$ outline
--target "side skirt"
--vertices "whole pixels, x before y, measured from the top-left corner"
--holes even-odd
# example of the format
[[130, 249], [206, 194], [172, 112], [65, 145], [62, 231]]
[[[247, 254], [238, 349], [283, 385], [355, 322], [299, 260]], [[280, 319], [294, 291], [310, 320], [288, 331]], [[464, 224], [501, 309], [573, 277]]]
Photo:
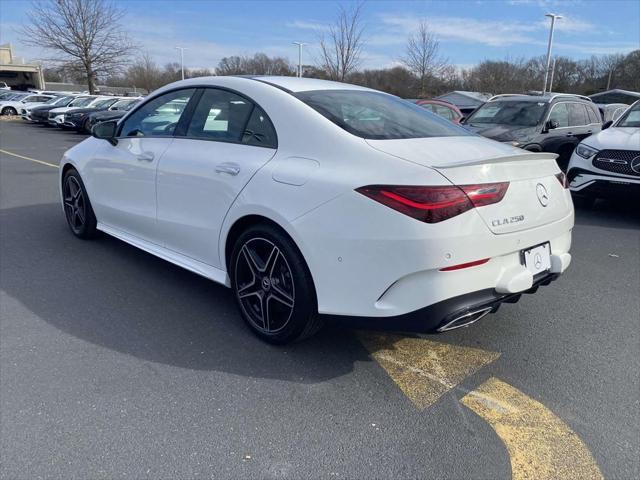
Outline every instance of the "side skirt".
[[151, 254], [185, 269], [211, 280], [224, 285], [230, 288], [230, 280], [226, 272], [220, 269], [198, 261], [191, 258], [129, 234], [113, 227], [98, 222], [96, 228], [101, 231]]

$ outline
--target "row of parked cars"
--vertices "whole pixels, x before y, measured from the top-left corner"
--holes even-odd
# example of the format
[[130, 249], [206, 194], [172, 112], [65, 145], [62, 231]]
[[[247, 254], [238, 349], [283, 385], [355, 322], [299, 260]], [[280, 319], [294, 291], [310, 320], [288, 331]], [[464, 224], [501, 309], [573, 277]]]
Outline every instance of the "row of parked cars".
[[25, 121], [69, 129], [74, 129], [83, 133], [90, 133], [93, 126], [98, 122], [120, 118], [140, 101], [140, 98], [123, 97], [63, 92], [32, 92], [26, 93], [9, 91], [0, 93], [0, 115], [20, 115]]
[[[472, 112], [464, 114], [456, 106], [441, 100], [410, 100], [414, 103], [470, 131], [488, 138], [533, 152], [550, 152], [558, 154], [557, 163], [566, 174], [577, 202], [589, 205], [597, 198], [617, 194], [640, 193], [640, 103], [636, 102], [633, 106], [622, 104], [595, 105], [588, 96], [550, 93], [545, 95], [507, 94], [494, 96]], [[5, 115], [21, 115], [25, 121], [71, 129], [90, 134], [94, 125], [103, 121], [119, 119], [140, 102], [141, 98], [90, 95], [82, 93], [40, 92], [24, 93], [0, 90], [0, 114]], [[177, 100], [164, 107], [152, 120], [162, 126], [176, 121], [184, 106]]]
[[477, 134], [533, 152], [550, 152], [558, 154], [557, 163], [566, 173], [576, 203], [590, 207], [598, 197], [640, 195], [640, 100], [631, 106], [624, 104], [596, 104], [588, 97], [570, 94], [549, 93], [545, 95], [512, 94], [496, 95], [465, 117], [455, 106], [439, 100], [413, 100], [417, 104], [452, 121]]

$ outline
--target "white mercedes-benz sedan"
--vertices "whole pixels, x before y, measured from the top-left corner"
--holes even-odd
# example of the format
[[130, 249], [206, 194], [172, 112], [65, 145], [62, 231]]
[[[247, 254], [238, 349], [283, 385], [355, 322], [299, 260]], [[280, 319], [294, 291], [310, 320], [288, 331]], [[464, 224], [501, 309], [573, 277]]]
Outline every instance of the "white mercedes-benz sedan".
[[93, 128], [93, 136], [67, 151], [62, 159], [60, 184], [63, 207], [71, 231], [80, 238], [90, 238], [99, 230], [232, 289], [242, 317], [255, 333], [269, 342], [284, 343], [310, 336], [329, 318], [400, 330], [443, 331], [467, 325], [557, 278], [569, 266], [573, 207], [564, 176], [556, 164], [554, 154], [528, 152], [472, 134], [416, 105], [391, 95], [358, 86], [313, 79], [266, 77], [209, 77], [184, 80], [158, 89], [120, 120], [100, 123]]

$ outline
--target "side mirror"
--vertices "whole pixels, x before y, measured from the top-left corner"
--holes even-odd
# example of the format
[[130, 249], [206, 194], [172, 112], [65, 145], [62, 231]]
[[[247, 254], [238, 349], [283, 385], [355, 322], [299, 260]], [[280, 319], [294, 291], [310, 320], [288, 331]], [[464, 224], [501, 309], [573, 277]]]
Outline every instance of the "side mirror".
[[118, 143], [116, 138], [117, 125], [117, 121], [107, 121], [96, 124], [92, 129], [92, 136], [96, 138], [106, 140], [114, 146]]
[[545, 131], [547, 131], [558, 128], [559, 127], [559, 123], [557, 121], [553, 120], [548, 120], [545, 124]]
[[604, 130], [610, 127], [614, 123], [612, 122], [614, 121], [610, 120], [606, 122], [602, 125], [602, 130]]

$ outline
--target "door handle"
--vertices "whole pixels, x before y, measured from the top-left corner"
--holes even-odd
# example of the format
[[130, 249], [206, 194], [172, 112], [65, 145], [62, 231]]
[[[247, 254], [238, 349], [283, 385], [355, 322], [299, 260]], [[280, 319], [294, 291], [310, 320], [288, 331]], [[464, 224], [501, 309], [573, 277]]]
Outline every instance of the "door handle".
[[220, 164], [215, 167], [215, 172], [221, 174], [227, 174], [233, 176], [235, 176], [239, 174], [240, 170], [240, 168], [234, 164], [224, 163]]
[[138, 154], [136, 158], [140, 161], [145, 161], [150, 162], [154, 160], [154, 154], [151, 152], [143, 152], [143, 153], [139, 155]]

